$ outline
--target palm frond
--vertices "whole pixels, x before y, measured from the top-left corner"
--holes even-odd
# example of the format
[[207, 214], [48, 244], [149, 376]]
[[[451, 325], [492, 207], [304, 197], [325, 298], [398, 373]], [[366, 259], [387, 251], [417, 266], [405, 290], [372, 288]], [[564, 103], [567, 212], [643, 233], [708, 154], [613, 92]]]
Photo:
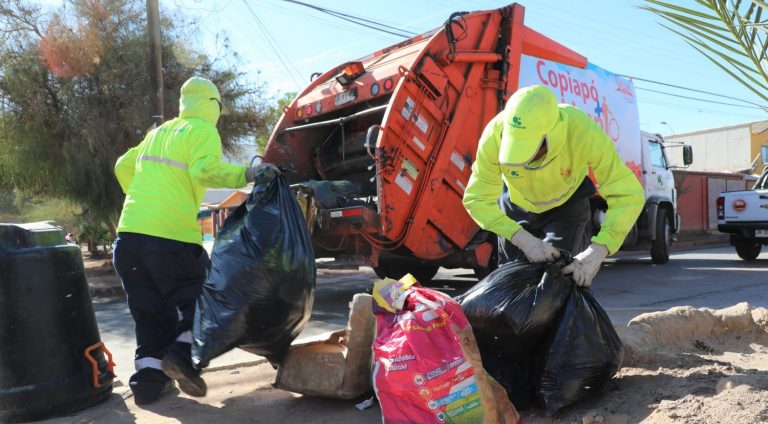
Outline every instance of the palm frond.
[[[768, 63], [765, 59], [768, 51], [767, 22], [760, 21], [768, 10], [768, 0], [695, 0], [696, 8], [680, 6], [669, 1], [653, 0], [645, 0], [646, 5], [640, 7], [655, 14], [664, 20], [660, 25], [678, 35], [687, 43], [731, 77], [768, 102]], [[679, 0], [675, 3], [683, 3]]]

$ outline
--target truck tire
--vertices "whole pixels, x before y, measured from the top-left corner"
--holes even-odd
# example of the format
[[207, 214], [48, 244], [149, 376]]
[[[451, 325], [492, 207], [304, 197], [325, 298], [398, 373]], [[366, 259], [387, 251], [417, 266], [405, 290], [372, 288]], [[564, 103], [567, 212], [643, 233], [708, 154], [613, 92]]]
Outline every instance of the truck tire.
[[477, 267], [473, 268], [474, 274], [478, 281], [482, 280], [489, 274], [498, 268], [498, 244], [494, 242], [491, 255], [489, 259], [488, 267]]
[[734, 244], [737, 254], [740, 258], [746, 261], [753, 261], [759, 256], [761, 249], [761, 244], [751, 240], [742, 240]]
[[655, 240], [652, 239], [650, 251], [652, 262], [655, 264], [666, 264], [669, 260], [670, 230], [670, 224], [665, 208], [659, 208], [657, 212], [655, 234]]
[[424, 284], [430, 283], [439, 269], [439, 265], [425, 264], [401, 263], [397, 263], [397, 261], [380, 261], [378, 267], [374, 267], [374, 271], [379, 278], [389, 278], [398, 280], [408, 273], [414, 276], [419, 283]]

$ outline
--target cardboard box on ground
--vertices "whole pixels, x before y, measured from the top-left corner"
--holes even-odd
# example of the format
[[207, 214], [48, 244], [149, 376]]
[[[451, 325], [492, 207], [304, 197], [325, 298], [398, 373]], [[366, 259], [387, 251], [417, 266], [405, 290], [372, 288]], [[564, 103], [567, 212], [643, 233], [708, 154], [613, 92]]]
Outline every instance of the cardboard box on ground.
[[277, 372], [275, 387], [292, 392], [315, 396], [344, 399], [353, 399], [371, 390], [371, 363], [372, 353], [371, 348], [375, 331], [375, 320], [371, 308], [371, 296], [367, 294], [355, 294], [350, 305], [350, 315], [346, 329], [324, 334], [304, 343], [292, 346], [288, 354]]

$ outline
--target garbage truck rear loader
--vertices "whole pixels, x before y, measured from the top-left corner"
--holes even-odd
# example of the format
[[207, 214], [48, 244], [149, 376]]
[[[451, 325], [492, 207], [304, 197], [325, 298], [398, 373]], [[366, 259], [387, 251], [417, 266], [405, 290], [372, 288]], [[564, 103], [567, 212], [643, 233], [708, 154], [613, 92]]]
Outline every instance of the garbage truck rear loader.
[[495, 236], [479, 229], [463, 208], [462, 199], [481, 132], [489, 120], [502, 109], [505, 101], [520, 85], [527, 56], [584, 70], [588, 65], [587, 58], [523, 25], [524, 7], [516, 3], [500, 9], [467, 13], [453, 13], [442, 27], [333, 68], [315, 78], [286, 109], [266, 145], [264, 159], [282, 166], [305, 208], [317, 257], [335, 258], [331, 265], [348, 266], [371, 265], [380, 276], [398, 278], [409, 272], [422, 282], [430, 280], [439, 268], [473, 268], [479, 277], [495, 266]]

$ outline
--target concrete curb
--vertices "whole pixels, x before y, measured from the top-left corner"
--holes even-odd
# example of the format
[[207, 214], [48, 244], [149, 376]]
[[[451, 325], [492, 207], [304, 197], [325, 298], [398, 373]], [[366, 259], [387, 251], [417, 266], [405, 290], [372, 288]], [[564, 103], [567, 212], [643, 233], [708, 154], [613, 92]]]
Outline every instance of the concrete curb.
[[717, 247], [726, 246], [730, 245], [729, 238], [726, 234], [726, 236], [713, 236], [705, 238], [697, 239], [685, 240], [674, 242], [672, 242], [670, 249], [673, 250], [678, 250], [704, 246], [713, 247]]
[[214, 367], [205, 368], [202, 372], [203, 374], [221, 371], [230, 370], [237, 368], [245, 367], [249, 367], [261, 365], [268, 362], [267, 358], [263, 358], [252, 361], [241, 362], [225, 365]]

